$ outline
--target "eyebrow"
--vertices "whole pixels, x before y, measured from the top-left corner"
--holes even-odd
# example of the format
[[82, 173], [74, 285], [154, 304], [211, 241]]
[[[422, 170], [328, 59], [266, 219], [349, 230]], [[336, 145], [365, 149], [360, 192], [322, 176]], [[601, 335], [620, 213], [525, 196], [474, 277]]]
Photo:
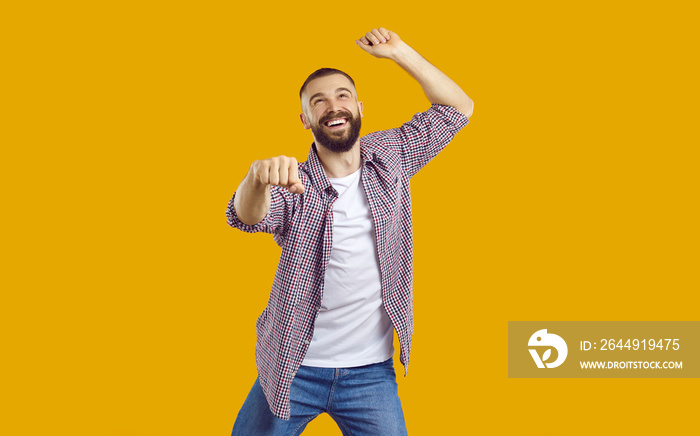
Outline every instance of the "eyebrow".
[[[350, 89], [343, 87], [335, 89], [335, 93], [339, 93], [340, 92], [345, 91], [351, 94], [352, 96], [352, 92]], [[313, 101], [316, 98], [324, 95], [324, 93], [323, 92], [319, 92], [313, 95], [309, 98], [309, 102]]]

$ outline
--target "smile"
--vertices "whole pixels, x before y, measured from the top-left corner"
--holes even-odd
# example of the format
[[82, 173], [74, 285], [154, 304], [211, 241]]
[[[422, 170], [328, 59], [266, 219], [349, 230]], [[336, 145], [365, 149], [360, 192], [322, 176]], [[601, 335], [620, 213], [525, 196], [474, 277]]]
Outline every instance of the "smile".
[[344, 125], [347, 123], [347, 119], [343, 118], [337, 118], [339, 119], [334, 119], [330, 120], [325, 123], [324, 124], [328, 127], [336, 127]]

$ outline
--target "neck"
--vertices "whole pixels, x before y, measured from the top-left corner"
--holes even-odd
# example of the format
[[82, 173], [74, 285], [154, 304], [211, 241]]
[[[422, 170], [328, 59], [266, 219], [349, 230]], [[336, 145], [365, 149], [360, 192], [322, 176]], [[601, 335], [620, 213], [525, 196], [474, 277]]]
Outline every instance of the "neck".
[[326, 174], [330, 178], [339, 178], [347, 176], [353, 173], [359, 169], [361, 164], [360, 141], [358, 140], [349, 151], [342, 153], [338, 153], [330, 151], [324, 147], [317, 144], [316, 151]]

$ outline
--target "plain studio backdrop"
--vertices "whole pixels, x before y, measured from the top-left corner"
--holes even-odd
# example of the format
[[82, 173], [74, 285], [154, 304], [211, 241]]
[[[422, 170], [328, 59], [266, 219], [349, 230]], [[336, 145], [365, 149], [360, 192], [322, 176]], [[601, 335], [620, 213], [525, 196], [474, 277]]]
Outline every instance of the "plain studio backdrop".
[[[593, 2], [454, 1], [413, 3], [125, 2], [37, 2], [1, 6], [0, 23], [3, 80], [0, 84], [2, 164], [2, 410], [0, 433], [7, 435], [136, 436], [226, 436], [254, 380], [255, 319], [265, 307], [280, 251], [269, 235], [248, 235], [226, 226], [226, 204], [253, 160], [283, 154], [305, 161], [312, 139], [299, 120], [298, 88], [310, 72], [328, 65], [352, 74], [364, 106], [363, 133], [396, 127], [430, 106], [417, 83], [391, 61], [374, 59], [353, 42], [374, 26], [391, 29], [459, 84], [476, 103], [471, 122], [442, 153], [413, 179], [415, 331], [409, 377], [397, 376], [410, 435], [502, 434], [506, 435], [679, 434], [697, 423], [690, 395], [700, 388], [697, 379], [507, 379], [507, 320], [698, 320], [698, 85], [696, 12], [685, 2]], [[305, 436], [341, 434], [326, 415], [311, 423]]]

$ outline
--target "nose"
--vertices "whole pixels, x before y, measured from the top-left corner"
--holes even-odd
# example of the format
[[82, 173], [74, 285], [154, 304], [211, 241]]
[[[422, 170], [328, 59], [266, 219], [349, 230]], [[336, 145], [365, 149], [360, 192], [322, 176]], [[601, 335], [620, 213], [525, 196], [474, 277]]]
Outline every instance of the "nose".
[[333, 98], [329, 98], [329, 111], [333, 113], [333, 112], [337, 112], [343, 110], [341, 103], [338, 99]]

